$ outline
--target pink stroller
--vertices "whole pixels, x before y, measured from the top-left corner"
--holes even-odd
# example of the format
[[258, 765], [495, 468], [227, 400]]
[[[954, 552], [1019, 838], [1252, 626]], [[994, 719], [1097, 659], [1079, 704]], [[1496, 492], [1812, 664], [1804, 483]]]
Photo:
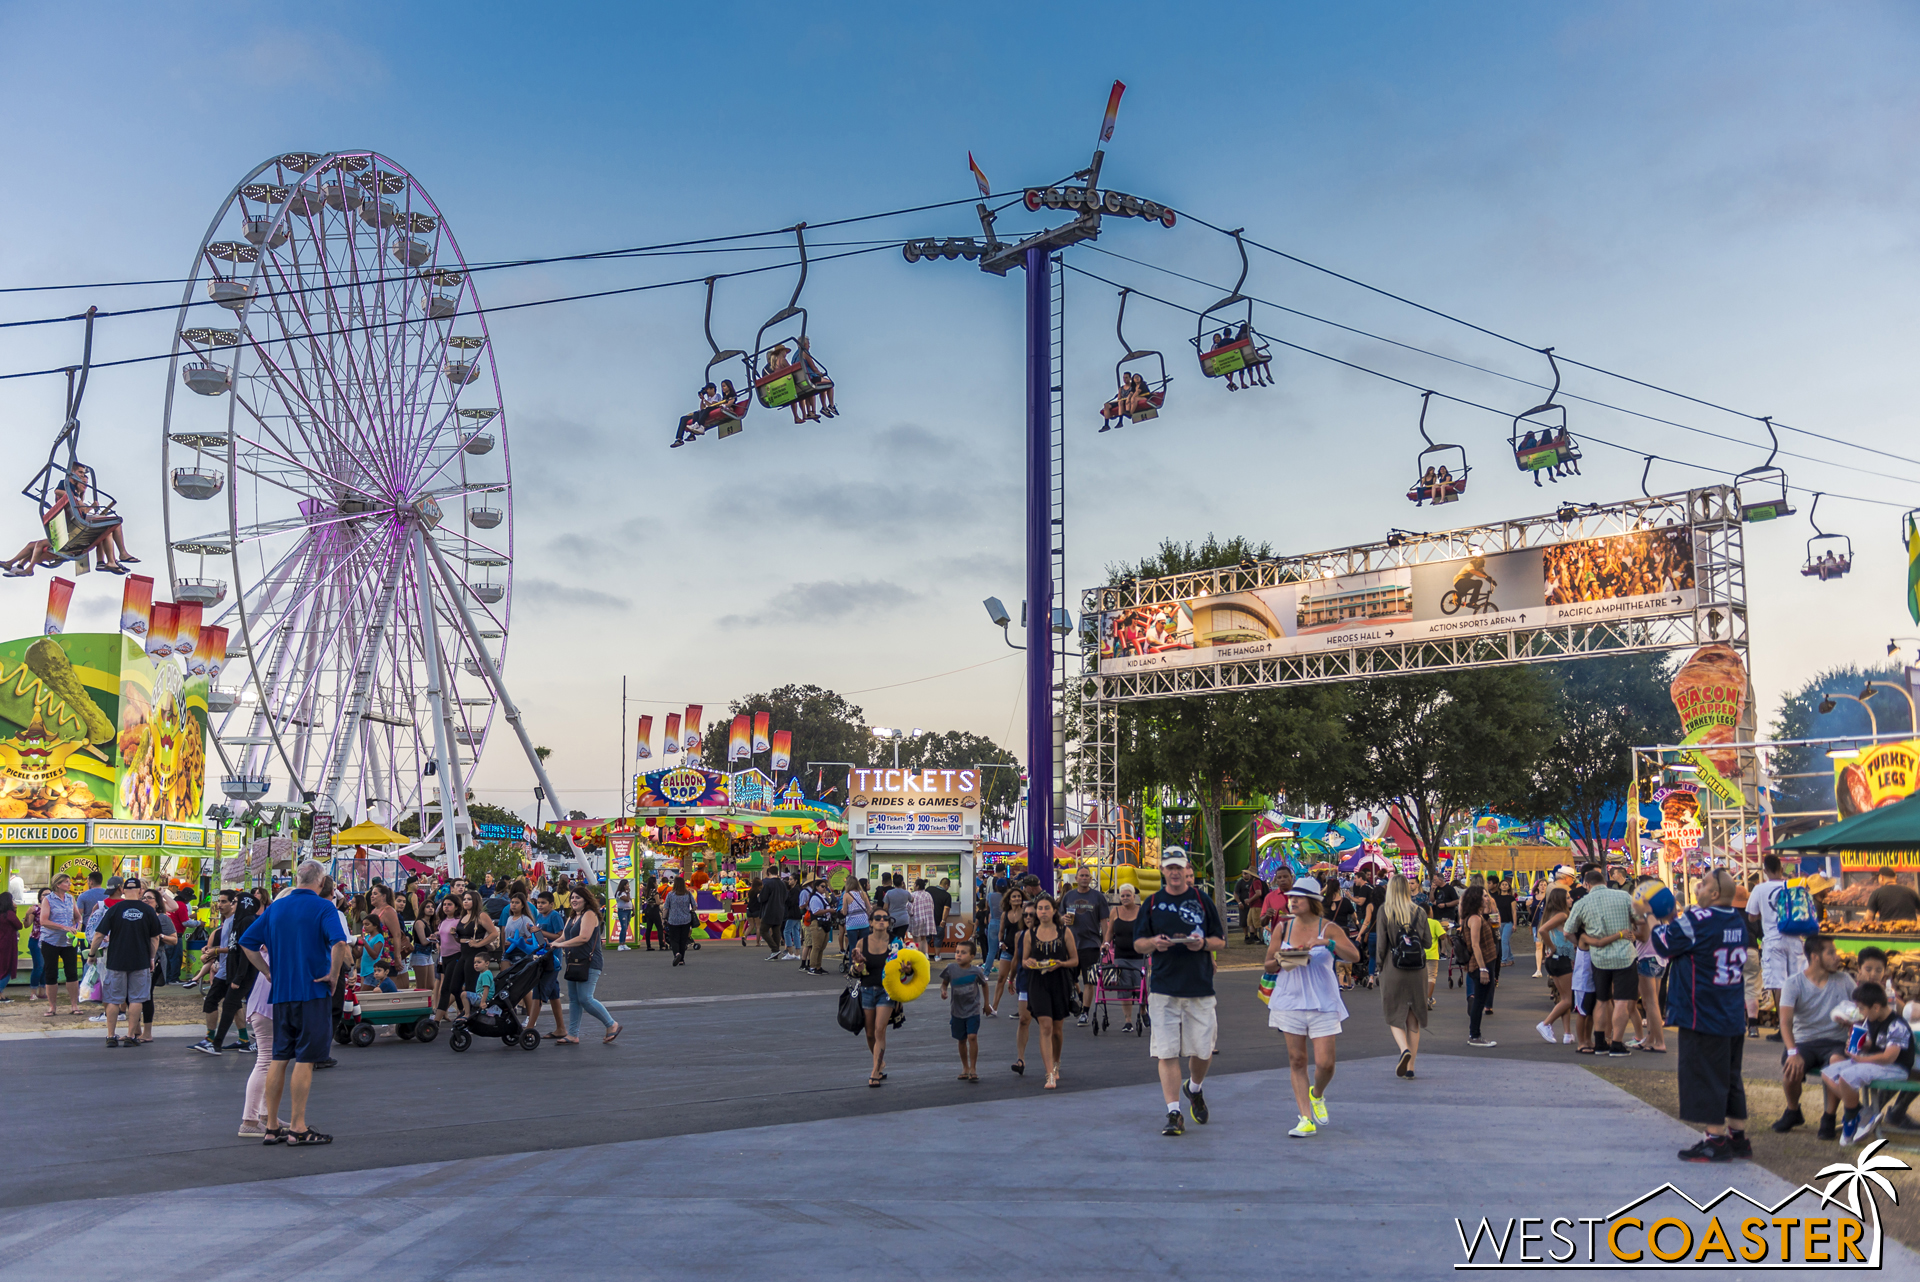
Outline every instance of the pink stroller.
[[1095, 993], [1089, 1024], [1096, 1036], [1110, 1027], [1109, 1003], [1133, 1004], [1136, 1008], [1132, 1028], [1137, 1037], [1148, 1028], [1147, 993], [1147, 975], [1150, 959], [1115, 959], [1111, 943], [1103, 946], [1095, 969]]

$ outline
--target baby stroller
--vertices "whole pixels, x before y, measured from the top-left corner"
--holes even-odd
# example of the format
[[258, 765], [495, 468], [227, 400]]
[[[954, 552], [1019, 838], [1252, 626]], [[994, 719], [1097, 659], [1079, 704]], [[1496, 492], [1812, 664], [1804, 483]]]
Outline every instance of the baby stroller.
[[475, 1037], [498, 1037], [508, 1048], [517, 1045], [528, 1051], [538, 1050], [541, 1042], [540, 1034], [523, 1023], [520, 1005], [532, 991], [548, 964], [550, 948], [544, 946], [515, 960], [498, 976], [493, 1000], [470, 1016], [454, 1019], [448, 1043], [455, 1052], [463, 1052], [471, 1046]]
[[1111, 944], [1103, 946], [1095, 969], [1095, 994], [1090, 1019], [1091, 1030], [1096, 1036], [1110, 1026], [1109, 1002], [1136, 1003], [1133, 1033], [1139, 1037], [1148, 1027], [1146, 959], [1136, 964], [1116, 962]]

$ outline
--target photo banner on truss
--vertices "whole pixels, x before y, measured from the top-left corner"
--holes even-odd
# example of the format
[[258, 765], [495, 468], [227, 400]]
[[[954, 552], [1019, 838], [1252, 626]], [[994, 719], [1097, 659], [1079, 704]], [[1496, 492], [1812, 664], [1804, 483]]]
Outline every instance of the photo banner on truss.
[[[1099, 671], [1102, 675], [1517, 631], [1691, 614], [1697, 604], [1695, 535], [1688, 526], [1674, 526], [1575, 540], [1507, 552], [1391, 567], [1365, 573], [1324, 575], [1250, 590], [1126, 607], [1099, 615]], [[1346, 552], [1325, 554], [1330, 565], [1346, 558]]]

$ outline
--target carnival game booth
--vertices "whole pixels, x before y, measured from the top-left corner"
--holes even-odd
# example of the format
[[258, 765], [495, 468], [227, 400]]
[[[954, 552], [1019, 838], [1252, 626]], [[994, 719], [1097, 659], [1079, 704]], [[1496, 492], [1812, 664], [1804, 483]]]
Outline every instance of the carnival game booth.
[[747, 879], [763, 874], [770, 863], [806, 863], [829, 870], [837, 863], [844, 873], [852, 867], [851, 858], [829, 855], [842, 847], [844, 823], [835, 807], [809, 801], [791, 784], [782, 792], [765, 773], [752, 769], [729, 774], [694, 766], [678, 766], [645, 774], [637, 781], [633, 821], [612, 828], [609, 839], [628, 831], [638, 837], [639, 863], [645, 875], [669, 884], [674, 876], [685, 876], [696, 900], [696, 938], [739, 938], [749, 927], [743, 918]]
[[1867, 907], [1882, 868], [1892, 868], [1897, 884], [1920, 890], [1920, 795], [1915, 795], [1776, 843], [1772, 849], [1791, 865], [1795, 859], [1817, 895], [1827, 883], [1838, 883], [1819, 900], [1825, 908], [1826, 926], [1843, 952], [1855, 952], [1869, 944], [1910, 953], [1920, 949], [1920, 919], [1873, 920]]

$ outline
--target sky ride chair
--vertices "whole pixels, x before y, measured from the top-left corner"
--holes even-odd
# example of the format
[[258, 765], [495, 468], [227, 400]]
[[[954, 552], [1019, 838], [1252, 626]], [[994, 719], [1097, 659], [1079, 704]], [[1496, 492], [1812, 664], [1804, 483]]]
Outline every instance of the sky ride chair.
[[[754, 351], [746, 358], [753, 389], [763, 407], [770, 409], [789, 407], [795, 424], [838, 415], [833, 393], [834, 383], [826, 368], [813, 356], [807, 331], [807, 310], [797, 305], [807, 278], [808, 262], [804, 240], [804, 222], [794, 227], [800, 258], [800, 276], [788, 305], [770, 318], [756, 334]], [[799, 320], [798, 332], [768, 345], [766, 334], [797, 316]]]
[[[1432, 391], [1422, 393], [1422, 404], [1418, 429], [1427, 446], [1416, 456], [1415, 479], [1406, 496], [1418, 506], [1424, 503], [1438, 505], [1456, 501], [1463, 495], [1471, 469], [1466, 452], [1460, 444], [1434, 443], [1425, 430], [1424, 422]], [[1457, 462], [1457, 471], [1449, 468], [1448, 461]]]
[[1769, 417], [1763, 416], [1760, 420], [1769, 432], [1771, 450], [1765, 462], [1759, 466], [1739, 473], [1734, 479], [1738, 505], [1744, 522], [1758, 522], [1793, 515], [1796, 510], [1791, 506], [1785, 470], [1773, 465], [1779, 449], [1777, 435]]
[[126, 573], [112, 546], [123, 519], [114, 511], [115, 499], [95, 483], [91, 470], [79, 461], [76, 453], [80, 428], [79, 410], [89, 374], [95, 308], [88, 308], [82, 365], [66, 369], [68, 384], [65, 420], [50, 450], [47, 462], [21, 493], [36, 502], [47, 548], [38, 561], [73, 560], [76, 572], [86, 572], [88, 553], [99, 547], [101, 567], [115, 573]]
[[711, 333], [711, 313], [716, 277], [706, 278], [707, 293], [704, 328], [713, 355], [705, 367], [706, 382], [702, 389], [700, 406], [694, 413], [681, 417], [671, 447], [679, 447], [714, 430], [721, 439], [743, 431], [743, 419], [751, 405], [751, 394], [732, 393], [730, 380], [721, 380], [717, 389], [713, 377], [715, 366], [746, 355], [738, 349], [720, 350]]
[[[1806, 543], [1806, 559], [1801, 571], [1802, 576], [1815, 577], [1824, 582], [1841, 578], [1851, 570], [1853, 551], [1849, 535], [1824, 533], [1817, 524], [1817, 507], [1821, 492], [1815, 492], [1809, 514], [1809, 523], [1816, 532]], [[1823, 541], [1829, 542], [1827, 549], [1817, 549], [1815, 545]]]
[[1534, 484], [1539, 487], [1542, 472], [1557, 483], [1562, 475], [1579, 473], [1578, 464], [1582, 456], [1578, 444], [1567, 430], [1565, 407], [1556, 402], [1562, 378], [1553, 354], [1554, 348], [1539, 349], [1548, 358], [1553, 374], [1553, 386], [1546, 401], [1515, 416], [1509, 439], [1519, 470], [1532, 474]]
[[[1226, 378], [1229, 390], [1271, 384], [1270, 366], [1271, 356], [1267, 340], [1252, 327], [1252, 301], [1241, 293], [1248, 271], [1248, 262], [1240, 228], [1232, 233], [1241, 258], [1240, 276], [1232, 292], [1203, 311], [1198, 317], [1196, 336], [1192, 339], [1203, 375], [1209, 378]], [[1213, 314], [1241, 304], [1245, 306], [1244, 318], [1237, 331], [1224, 316], [1210, 322]], [[1215, 334], [1208, 334], [1213, 325], [1224, 326]], [[1240, 383], [1237, 387], [1233, 378], [1240, 375]]]
[[[1141, 423], [1155, 419], [1164, 406], [1169, 379], [1163, 354], [1151, 349], [1133, 350], [1125, 338], [1123, 331], [1124, 315], [1129, 288], [1119, 290], [1120, 305], [1116, 323], [1116, 334], [1124, 353], [1116, 363], [1116, 396], [1102, 408], [1103, 426], [1098, 430], [1106, 432], [1126, 422]], [[1153, 375], [1125, 369], [1130, 364], [1143, 364], [1152, 361], [1158, 373]]]

